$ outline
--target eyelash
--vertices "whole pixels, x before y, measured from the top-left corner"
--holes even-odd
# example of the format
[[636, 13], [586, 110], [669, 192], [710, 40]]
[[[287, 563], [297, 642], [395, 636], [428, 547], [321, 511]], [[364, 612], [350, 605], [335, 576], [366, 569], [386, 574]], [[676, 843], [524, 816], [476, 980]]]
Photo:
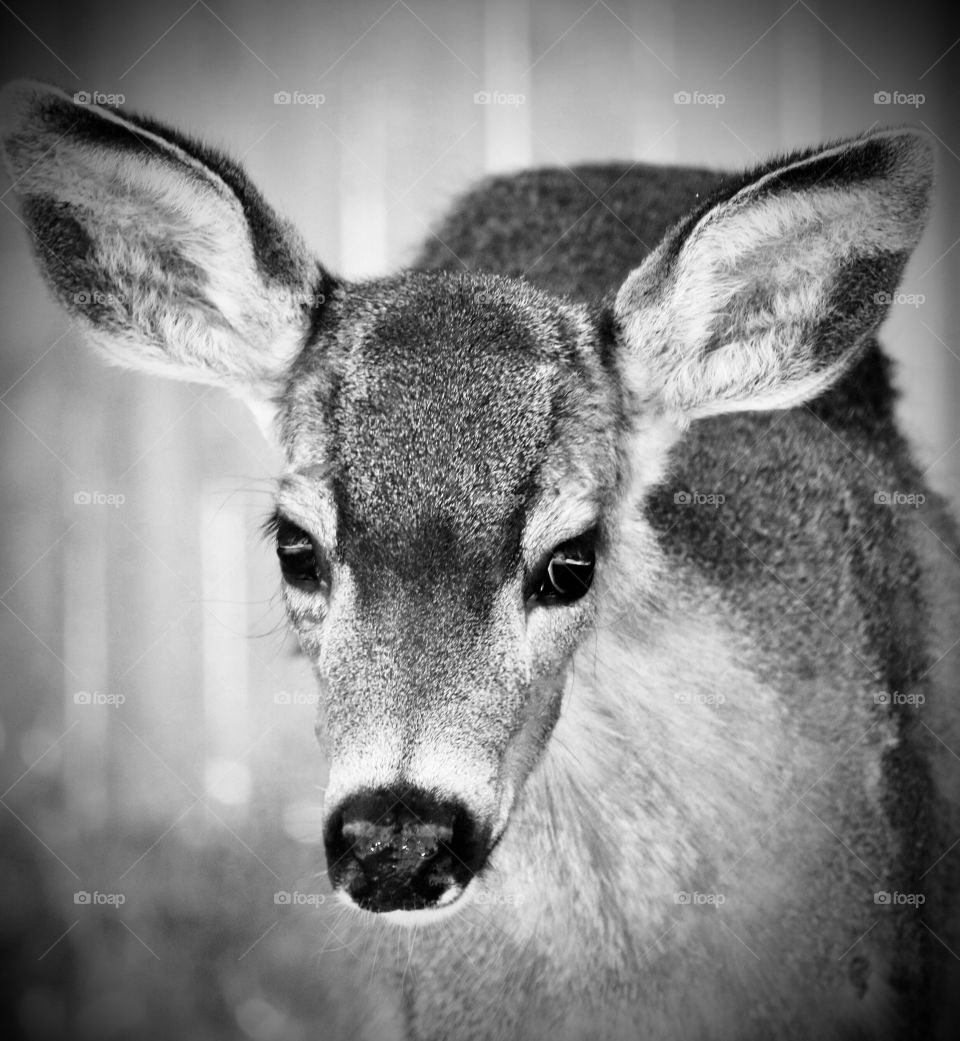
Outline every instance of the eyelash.
[[289, 585], [307, 592], [318, 592], [329, 590], [329, 571], [314, 539], [303, 529], [276, 510], [263, 525], [263, 536], [275, 542], [276, 551], [284, 579]]
[[569, 604], [581, 599], [589, 591], [594, 576], [596, 560], [596, 530], [592, 529], [557, 545], [528, 578], [525, 600], [528, 604]]

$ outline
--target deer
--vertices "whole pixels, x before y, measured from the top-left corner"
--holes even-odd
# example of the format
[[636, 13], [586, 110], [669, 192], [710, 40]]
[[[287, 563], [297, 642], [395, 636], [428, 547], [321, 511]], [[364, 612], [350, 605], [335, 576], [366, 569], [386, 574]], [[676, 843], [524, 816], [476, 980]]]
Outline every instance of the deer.
[[54, 86], [21, 80], [3, 89], [0, 142], [36, 259], [53, 293], [109, 362], [222, 388], [246, 401], [285, 459], [271, 519], [287, 616], [318, 684], [317, 736], [329, 767], [323, 837], [330, 885], [356, 929], [396, 934], [398, 955], [356, 979], [378, 1035], [431, 1041], [929, 1038], [955, 1036], [958, 944], [960, 542], [949, 504], [932, 491], [897, 424], [891, 364], [876, 338], [929, 214], [935, 157], [927, 136], [910, 128], [886, 128], [790, 153], [739, 173], [622, 161], [488, 176], [456, 201], [405, 270], [353, 282], [328, 270], [227, 155], [151, 118], [78, 100]]

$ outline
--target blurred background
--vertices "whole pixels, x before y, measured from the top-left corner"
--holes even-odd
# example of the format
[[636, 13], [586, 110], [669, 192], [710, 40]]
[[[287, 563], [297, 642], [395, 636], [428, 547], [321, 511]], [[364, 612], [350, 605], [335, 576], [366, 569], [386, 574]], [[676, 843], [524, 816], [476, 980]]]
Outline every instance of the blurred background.
[[[0, 975], [8, 991], [0, 1024], [6, 1037], [319, 1039], [355, 1036], [354, 1014], [339, 997], [339, 982], [367, 965], [328, 899], [319, 826], [325, 770], [312, 736], [313, 690], [308, 668], [284, 633], [273, 548], [258, 538], [280, 462], [241, 405], [217, 392], [108, 369], [90, 354], [38, 279], [5, 172], [0, 181], [0, 432], [2, 479], [0, 582]], [[937, 209], [889, 317], [883, 338], [899, 363], [902, 419], [932, 484], [960, 505], [960, 338], [956, 337], [960, 259], [960, 132], [953, 114], [960, 61], [960, 16], [926, 0], [905, 4], [587, 0], [356, 0], [352, 2], [51, 3], [2, 0], [3, 79], [29, 75], [152, 114], [239, 156], [274, 207], [295, 221], [326, 266], [349, 277], [380, 274], [405, 263], [456, 194], [486, 172], [611, 158], [738, 168], [784, 150], [892, 123], [923, 125], [939, 144]]]

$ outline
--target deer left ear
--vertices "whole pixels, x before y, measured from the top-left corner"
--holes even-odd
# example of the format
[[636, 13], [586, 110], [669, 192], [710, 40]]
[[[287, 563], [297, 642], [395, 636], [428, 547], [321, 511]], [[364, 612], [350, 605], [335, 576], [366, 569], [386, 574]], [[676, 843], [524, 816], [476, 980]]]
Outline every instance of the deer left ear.
[[294, 230], [268, 207], [236, 162], [155, 122], [123, 114], [113, 108], [84, 104], [53, 86], [23, 80], [6, 86], [0, 95], [0, 142], [42, 272], [62, 305], [81, 325], [94, 345], [116, 363], [175, 378], [221, 385], [247, 400], [267, 428], [272, 396], [282, 384], [336, 282], [318, 264]]
[[655, 252], [627, 278], [616, 299], [615, 312], [622, 330], [626, 373], [639, 394], [658, 399], [666, 410], [688, 419], [728, 411], [790, 408], [814, 397], [834, 382], [856, 358], [862, 344], [883, 320], [906, 263], [924, 228], [932, 182], [933, 153], [925, 135], [906, 130], [879, 132], [761, 169], [673, 229]]

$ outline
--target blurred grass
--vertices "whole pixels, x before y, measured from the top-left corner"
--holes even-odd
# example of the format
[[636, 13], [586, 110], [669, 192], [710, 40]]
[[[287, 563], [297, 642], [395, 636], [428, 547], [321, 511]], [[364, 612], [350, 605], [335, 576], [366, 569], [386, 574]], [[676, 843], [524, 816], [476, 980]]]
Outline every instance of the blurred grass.
[[[85, 888], [10, 814], [0, 820], [0, 964], [5, 996], [0, 1017], [1, 1036], [32, 1041], [110, 1041], [114, 1039], [216, 1041], [247, 1036], [265, 1041], [351, 1037], [356, 1012], [343, 999], [356, 956], [341, 947], [327, 925], [339, 930], [338, 910], [326, 902], [318, 907], [275, 904], [276, 891], [327, 892], [321, 852], [290, 840], [276, 822], [260, 821], [245, 828], [240, 841], [197, 805], [193, 828], [182, 822], [158, 842], [156, 829], [112, 826], [56, 844], [58, 853], [82, 878], [96, 877], [104, 864], [132, 864], [152, 847], [123, 880], [98, 886], [100, 892], [122, 893], [123, 906], [75, 904], [74, 893]], [[243, 845], [265, 851], [283, 881], [279, 882]], [[55, 807], [48, 806], [46, 827], [56, 820]]]

